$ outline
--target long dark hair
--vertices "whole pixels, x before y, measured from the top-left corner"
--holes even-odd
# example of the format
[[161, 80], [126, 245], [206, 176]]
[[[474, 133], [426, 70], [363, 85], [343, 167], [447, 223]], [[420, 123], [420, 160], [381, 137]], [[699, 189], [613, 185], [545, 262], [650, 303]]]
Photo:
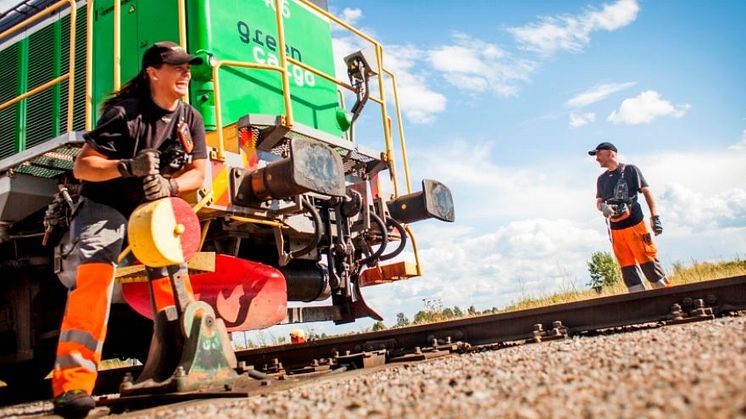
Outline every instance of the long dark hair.
[[143, 68], [137, 75], [128, 81], [116, 92], [115, 92], [102, 103], [101, 108], [102, 112], [112, 106], [125, 99], [134, 97], [141, 98], [146, 98], [151, 95], [149, 78], [145, 68]]

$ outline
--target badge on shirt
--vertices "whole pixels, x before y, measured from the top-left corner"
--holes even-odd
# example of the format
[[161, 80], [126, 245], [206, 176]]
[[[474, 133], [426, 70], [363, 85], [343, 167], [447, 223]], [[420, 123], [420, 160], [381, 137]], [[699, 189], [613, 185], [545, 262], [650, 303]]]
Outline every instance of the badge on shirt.
[[178, 124], [177, 129], [177, 133], [183, 148], [186, 153], [191, 154], [194, 146], [190, 131], [189, 126], [186, 122], [183, 121]]

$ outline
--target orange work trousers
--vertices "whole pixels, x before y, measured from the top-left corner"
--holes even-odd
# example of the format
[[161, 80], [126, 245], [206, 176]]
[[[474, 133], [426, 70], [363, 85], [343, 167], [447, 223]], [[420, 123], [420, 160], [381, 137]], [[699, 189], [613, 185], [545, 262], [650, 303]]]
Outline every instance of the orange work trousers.
[[657, 261], [657, 248], [643, 220], [637, 224], [627, 228], [615, 230], [611, 229], [611, 239], [615, 256], [621, 268], [637, 265], [642, 265], [649, 262], [653, 262]]
[[627, 286], [631, 290], [642, 286], [642, 279], [639, 271], [641, 270], [644, 275], [655, 289], [667, 285], [665, 270], [657, 259], [657, 248], [643, 220], [637, 224], [624, 229], [610, 230], [614, 253], [620, 265], [624, 281]]

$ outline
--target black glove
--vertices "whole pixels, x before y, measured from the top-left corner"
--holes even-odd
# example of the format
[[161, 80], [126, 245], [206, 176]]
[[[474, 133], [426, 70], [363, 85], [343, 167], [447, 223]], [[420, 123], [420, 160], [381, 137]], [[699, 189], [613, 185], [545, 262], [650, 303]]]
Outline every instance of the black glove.
[[662, 234], [663, 230], [662, 224], [659, 216], [657, 215], [656, 215], [651, 217], [651, 226], [656, 236]]
[[69, 228], [72, 209], [64, 197], [62, 191], [54, 195], [52, 202], [48, 206], [45, 212], [43, 223], [45, 229], [45, 233], [42, 242], [43, 245], [55, 246]]
[[159, 174], [154, 175], [150, 175], [144, 178], [143, 187], [146, 201], [152, 201], [171, 196], [175, 196], [179, 193], [178, 185], [174, 179], [164, 177]]
[[159, 172], [160, 160], [159, 151], [154, 149], [144, 149], [139, 152], [136, 157], [129, 159], [121, 159], [118, 164], [117, 167], [122, 177], [143, 177], [160, 173]]

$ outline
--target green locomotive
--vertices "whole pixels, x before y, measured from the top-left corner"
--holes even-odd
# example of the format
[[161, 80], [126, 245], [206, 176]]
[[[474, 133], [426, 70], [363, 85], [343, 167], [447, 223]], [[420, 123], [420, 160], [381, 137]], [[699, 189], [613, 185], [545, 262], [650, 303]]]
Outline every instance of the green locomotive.
[[[407, 223], [429, 218], [454, 221], [451, 192], [438, 181], [424, 180], [421, 191], [411, 192], [394, 76], [385, 67], [382, 45], [328, 13], [325, 0], [60, 0], [21, 0], [0, 18], [0, 380], [19, 386], [42, 379], [50, 369], [67, 289], [58, 281], [60, 246], [41, 243], [46, 232], [42, 222], [46, 205], [60, 192], [74, 206], [76, 185], [70, 169], [82, 143], [82, 133], [95, 126], [99, 104], [139, 71], [142, 54], [154, 42], [171, 39], [204, 58], [201, 65], [193, 66], [189, 100], [204, 116], [210, 157], [205, 185], [191, 199], [202, 225], [201, 254], [194, 266], [193, 284], [201, 299], [212, 305], [231, 331], [258, 329], [276, 324], [315, 321], [351, 322], [360, 317], [380, 318], [364, 301], [359, 288], [421, 275], [416, 249], [414, 263], [397, 257], [414, 239]], [[147, 351], [151, 330], [143, 270], [137, 264], [121, 265], [104, 357], [141, 357]], [[331, 25], [339, 25], [361, 37], [371, 48], [344, 57], [347, 73], [344, 81], [336, 80]], [[381, 149], [369, 149], [356, 141], [353, 129], [365, 105], [380, 112]], [[398, 121], [405, 181], [397, 179], [392, 120]], [[327, 305], [303, 305], [287, 308], [287, 302], [329, 301]], [[345, 108], [344, 95], [355, 98], [354, 106]], [[389, 182], [394, 194], [384, 193], [382, 185]]]

